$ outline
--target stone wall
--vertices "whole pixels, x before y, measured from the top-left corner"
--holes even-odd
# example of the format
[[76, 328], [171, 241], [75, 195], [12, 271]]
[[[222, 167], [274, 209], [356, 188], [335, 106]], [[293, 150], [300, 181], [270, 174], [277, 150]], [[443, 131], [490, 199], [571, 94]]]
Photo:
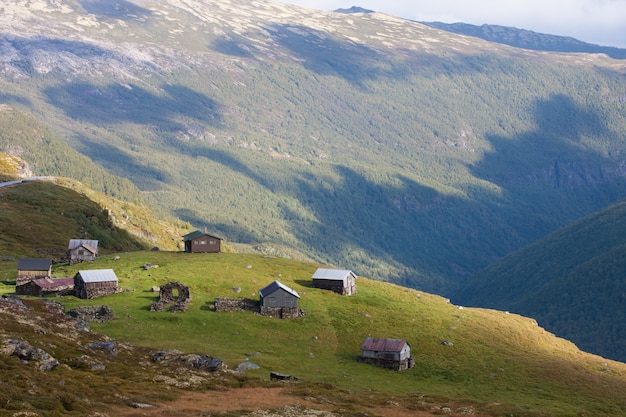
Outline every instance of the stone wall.
[[218, 312], [243, 311], [252, 311], [256, 313], [260, 312], [260, 301], [244, 298], [233, 298], [217, 297], [215, 300], [215, 310]]

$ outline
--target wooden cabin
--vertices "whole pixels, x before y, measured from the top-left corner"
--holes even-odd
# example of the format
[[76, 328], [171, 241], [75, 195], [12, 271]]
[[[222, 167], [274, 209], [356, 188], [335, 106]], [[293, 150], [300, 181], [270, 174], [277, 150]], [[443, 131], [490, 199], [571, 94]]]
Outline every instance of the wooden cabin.
[[68, 253], [70, 264], [73, 264], [85, 261], [90, 262], [95, 260], [98, 254], [98, 240], [74, 239], [70, 239], [68, 247]]
[[219, 253], [221, 250], [221, 238], [208, 234], [199, 230], [194, 231], [183, 236], [184, 248], [184, 252], [195, 253]]
[[357, 293], [357, 287], [356, 282], [357, 276], [352, 271], [348, 270], [331, 269], [323, 268], [318, 268], [312, 277], [313, 283], [313, 287], [330, 290], [342, 295], [349, 296]]
[[119, 292], [118, 279], [116, 275], [112, 269], [99, 269], [97, 270], [83, 270], [78, 272], [74, 277], [74, 295], [79, 298], [86, 299], [90, 299], [112, 294]]
[[27, 291], [26, 285], [36, 279], [47, 278], [51, 277], [52, 273], [52, 260], [45, 258], [23, 258], [18, 260], [17, 265], [16, 294], [24, 294], [23, 291]]
[[378, 366], [399, 371], [409, 369], [414, 366], [414, 360], [411, 354], [410, 345], [405, 340], [384, 338], [374, 338], [368, 337], [363, 342], [361, 346], [361, 356], [358, 361], [372, 364]]

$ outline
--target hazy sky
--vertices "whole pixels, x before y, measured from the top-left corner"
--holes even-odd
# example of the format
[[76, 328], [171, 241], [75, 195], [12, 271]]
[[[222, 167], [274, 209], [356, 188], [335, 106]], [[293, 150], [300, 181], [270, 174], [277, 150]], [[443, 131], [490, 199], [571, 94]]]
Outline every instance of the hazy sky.
[[357, 6], [412, 20], [425, 21], [439, 21], [448, 23], [461, 22], [478, 25], [493, 24], [531, 30], [536, 32], [573, 37], [589, 43], [626, 48], [626, 0], [407, 0], [278, 0], [279, 2], [293, 4], [314, 9], [329, 10]]

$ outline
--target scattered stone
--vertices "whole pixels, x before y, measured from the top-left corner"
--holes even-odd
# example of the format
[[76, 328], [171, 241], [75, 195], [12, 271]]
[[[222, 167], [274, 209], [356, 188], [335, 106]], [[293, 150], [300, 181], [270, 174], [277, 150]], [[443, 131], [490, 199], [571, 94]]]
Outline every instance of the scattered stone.
[[144, 264], [142, 268], [145, 270], [147, 270], [159, 268], [159, 265], [157, 264], [152, 264], [146, 263], [148, 264]]
[[88, 322], [104, 322], [115, 319], [112, 309], [106, 305], [101, 305], [97, 306], [85, 306], [79, 307], [69, 310], [67, 314], [71, 317], [75, 319], [80, 319], [84, 320]]
[[260, 369], [260, 366], [251, 362], [243, 362], [236, 366], [235, 370], [239, 373], [244, 373], [249, 370]]
[[112, 355], [116, 355], [118, 354], [118, 350], [116, 345], [112, 342], [94, 342], [87, 346], [87, 348], [94, 350], [101, 350]]
[[241, 291], [241, 288], [239, 287], [234, 287], [232, 288], [233, 292], [238, 293], [242, 292]]
[[441, 340], [441, 344], [445, 346], [454, 346], [453, 342], [447, 340], [443, 340], [442, 342]]

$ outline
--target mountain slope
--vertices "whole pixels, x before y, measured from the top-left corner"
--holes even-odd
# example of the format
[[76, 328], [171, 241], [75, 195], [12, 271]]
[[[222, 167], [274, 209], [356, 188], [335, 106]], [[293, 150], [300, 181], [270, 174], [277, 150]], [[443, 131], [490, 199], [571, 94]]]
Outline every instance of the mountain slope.
[[585, 53], [602, 53], [616, 59], [626, 59], [626, 50], [613, 47], [609, 47], [591, 44], [569, 37], [544, 34], [522, 29], [515, 28], [496, 25], [483, 25], [479, 26], [463, 23], [420, 22], [429, 26], [451, 32], [480, 38], [491, 42], [495, 42], [521, 48], [541, 51]]
[[592, 214], [536, 242], [505, 257], [479, 273], [468, 282], [465, 288], [455, 296], [455, 301], [467, 305], [490, 307], [511, 311], [536, 318], [542, 326], [574, 342], [583, 349], [622, 361], [626, 361], [626, 320], [622, 314], [626, 289], [626, 284], [623, 277], [626, 269], [626, 256], [624, 236], [626, 232], [626, 201], [623, 200], [607, 208]]
[[[472, 274], [498, 258], [570, 222], [626, 196], [623, 133], [626, 129], [624, 63], [604, 57], [539, 53], [467, 38], [382, 14], [318, 12], [272, 2], [228, 1], [143, 1], [115, 3], [64, 1], [53, 3], [8, 1], [1, 16], [3, 65], [0, 78], [1, 101], [30, 114], [73, 149], [118, 178], [127, 178], [140, 190], [143, 202], [235, 242], [250, 244], [270, 243], [300, 251], [314, 260], [355, 270], [360, 274], [448, 295]], [[4, 150], [26, 145], [18, 132], [2, 144]], [[43, 168], [46, 156], [33, 154], [29, 163]]]

